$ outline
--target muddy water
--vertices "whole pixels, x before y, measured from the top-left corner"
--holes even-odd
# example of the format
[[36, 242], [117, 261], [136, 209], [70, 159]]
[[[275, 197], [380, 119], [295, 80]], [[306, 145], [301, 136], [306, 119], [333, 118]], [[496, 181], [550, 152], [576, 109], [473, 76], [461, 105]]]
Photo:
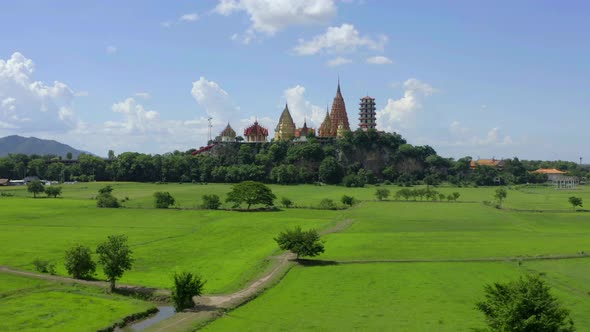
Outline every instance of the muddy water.
[[159, 312], [153, 316], [144, 320], [139, 321], [126, 327], [124, 331], [142, 331], [147, 328], [174, 315], [175, 311], [174, 307], [170, 306], [158, 306]]

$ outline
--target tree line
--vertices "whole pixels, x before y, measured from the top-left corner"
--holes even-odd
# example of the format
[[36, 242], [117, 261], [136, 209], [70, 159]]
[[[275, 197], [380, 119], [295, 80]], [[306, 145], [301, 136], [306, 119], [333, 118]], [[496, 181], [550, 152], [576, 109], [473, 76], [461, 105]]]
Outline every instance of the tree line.
[[18, 179], [33, 175], [47, 180], [63, 182], [70, 181], [202, 182], [236, 183], [249, 180], [281, 184], [316, 183], [341, 184], [350, 187], [361, 187], [368, 183], [389, 182], [408, 186], [416, 184], [437, 184], [441, 182], [448, 182], [458, 185], [485, 185], [531, 183], [541, 183], [547, 180], [546, 175], [529, 172], [540, 167], [557, 168], [566, 171], [572, 175], [586, 177], [589, 172], [572, 162], [521, 161], [517, 158], [505, 160], [504, 170], [481, 165], [471, 170], [471, 156], [458, 159], [440, 157], [431, 146], [414, 146], [407, 143], [399, 134], [357, 130], [346, 134], [341, 140], [320, 140], [311, 136], [307, 142], [276, 142], [251, 144], [221, 143], [209, 153], [192, 156], [193, 149], [184, 152], [178, 151], [162, 154], [146, 154], [135, 152], [125, 152], [117, 155], [111, 150], [106, 159], [91, 155], [80, 155], [75, 162], [61, 160], [54, 156], [47, 156], [15, 154], [0, 158], [0, 178]]

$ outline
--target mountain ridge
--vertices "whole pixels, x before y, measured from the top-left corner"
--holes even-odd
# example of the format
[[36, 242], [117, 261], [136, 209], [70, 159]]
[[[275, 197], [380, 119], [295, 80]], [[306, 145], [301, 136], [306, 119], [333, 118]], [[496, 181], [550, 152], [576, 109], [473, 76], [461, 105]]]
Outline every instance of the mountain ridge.
[[55, 155], [65, 158], [68, 152], [71, 152], [74, 159], [78, 157], [81, 154], [91, 154], [91, 153], [81, 150], [76, 149], [66, 144], [53, 140], [42, 139], [35, 137], [25, 137], [17, 135], [11, 135], [0, 138], [0, 157], [4, 157], [11, 153], [19, 153], [29, 155], [33, 154], [42, 155]]

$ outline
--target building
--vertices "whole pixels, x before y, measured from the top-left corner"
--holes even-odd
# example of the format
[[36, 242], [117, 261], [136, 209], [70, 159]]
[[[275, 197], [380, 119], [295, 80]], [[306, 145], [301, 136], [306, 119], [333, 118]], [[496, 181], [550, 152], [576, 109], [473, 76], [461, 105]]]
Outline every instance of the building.
[[6, 186], [10, 185], [10, 180], [8, 179], [0, 179], [0, 186]]
[[370, 97], [366, 96], [360, 99], [359, 116], [359, 127], [364, 131], [368, 131], [368, 129], [376, 129], [376, 107], [375, 98]]
[[486, 166], [496, 168], [501, 171], [504, 169], [504, 164], [505, 164], [503, 160], [498, 160], [494, 158], [490, 159], [484, 159], [472, 160], [470, 164], [470, 169], [475, 170], [477, 166]]
[[226, 127], [221, 133], [220, 135], [222, 143], [223, 142], [235, 142], [236, 140], [236, 133], [230, 125], [228, 121], [228, 123]]
[[321, 137], [332, 137], [332, 125], [329, 112], [328, 113], [328, 109], [326, 109], [326, 115], [323, 122], [321, 124], [318, 132], [318, 136]]
[[[338, 80], [338, 85], [336, 95], [334, 98], [332, 106], [330, 113], [327, 112], [326, 117], [320, 126], [319, 133], [319, 137], [342, 137], [346, 131], [350, 131], [350, 127], [347, 114], [346, 109], [345, 103], [341, 91], [340, 83]], [[340, 131], [340, 136], [338, 134]]]
[[267, 141], [268, 133], [268, 129], [265, 128], [259, 125], [257, 121], [255, 121], [251, 126], [247, 127], [244, 131], [244, 136], [246, 140], [246, 142], [250, 143], [265, 142]]
[[306, 122], [306, 120], [304, 120], [304, 126], [295, 130], [295, 138], [302, 139], [306, 138], [308, 134], [312, 134], [315, 135], [316, 133], [315, 128], [308, 128]]
[[293, 139], [295, 136], [296, 127], [288, 108], [287, 103], [281, 115], [278, 123], [275, 129], [275, 140], [280, 141], [287, 141]]
[[549, 182], [550, 181], [552, 182], [561, 179], [568, 172], [561, 171], [555, 168], [549, 169], [540, 168], [532, 172], [533, 173], [546, 174]]

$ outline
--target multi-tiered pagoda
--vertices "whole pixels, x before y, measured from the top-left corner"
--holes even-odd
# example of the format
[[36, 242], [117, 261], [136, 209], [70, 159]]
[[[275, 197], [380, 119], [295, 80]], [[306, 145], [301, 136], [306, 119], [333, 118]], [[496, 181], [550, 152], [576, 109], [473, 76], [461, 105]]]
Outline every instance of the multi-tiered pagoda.
[[[325, 137], [342, 137], [346, 131], [350, 131], [350, 127], [346, 110], [345, 102], [341, 93], [340, 83], [338, 80], [338, 85], [336, 95], [333, 102], [331, 111], [329, 114], [329, 122], [327, 122], [327, 118], [325, 119], [320, 128], [320, 136]], [[328, 131], [328, 127], [330, 128]]]
[[275, 141], [287, 141], [292, 139], [295, 135], [296, 127], [288, 108], [287, 103], [281, 115], [278, 123], [275, 129]]
[[367, 131], [370, 129], [376, 129], [376, 109], [375, 98], [370, 97], [366, 96], [361, 98], [360, 102], [359, 113], [359, 126], [363, 131]]

